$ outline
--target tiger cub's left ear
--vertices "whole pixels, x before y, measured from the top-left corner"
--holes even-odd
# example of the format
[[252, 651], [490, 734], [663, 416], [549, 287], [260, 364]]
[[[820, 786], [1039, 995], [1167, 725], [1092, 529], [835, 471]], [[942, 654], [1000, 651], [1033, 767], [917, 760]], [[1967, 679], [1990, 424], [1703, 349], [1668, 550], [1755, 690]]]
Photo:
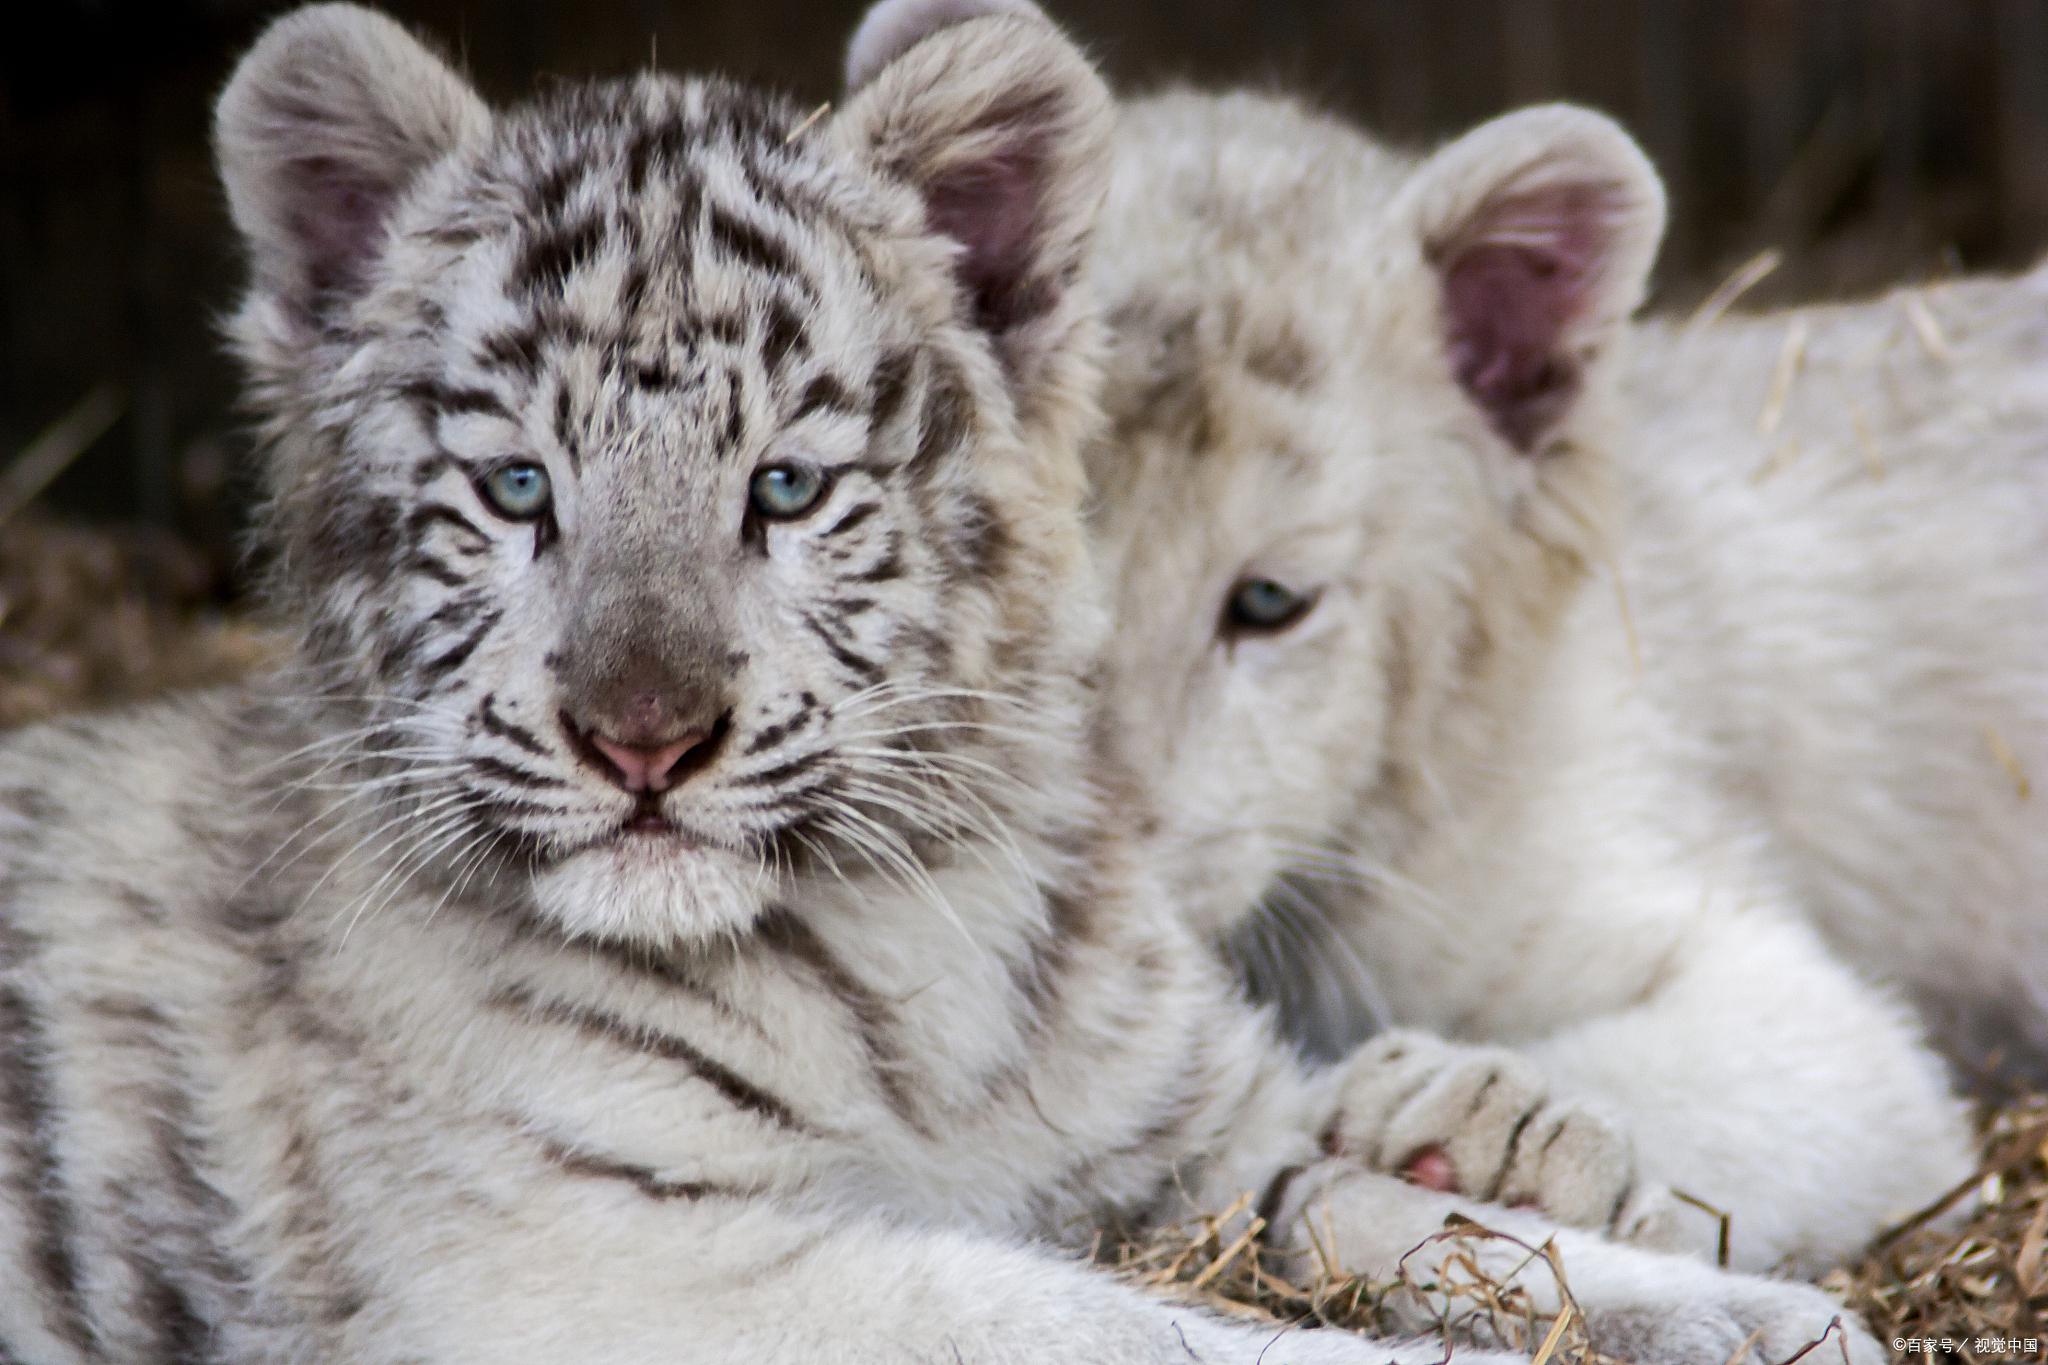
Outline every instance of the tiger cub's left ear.
[[850, 95], [834, 130], [858, 153], [916, 190], [924, 203], [927, 229], [955, 245], [954, 275], [969, 321], [987, 335], [1024, 408], [1047, 386], [1065, 388], [1065, 349], [1088, 311], [1077, 295], [1085, 253], [1107, 184], [1114, 105], [1091, 63], [1033, 6], [1020, 0], [886, 0], [871, 10], [851, 42], [846, 65]]
[[1541, 454], [1570, 423], [1587, 381], [1642, 299], [1666, 217], [1663, 184], [1638, 146], [1612, 120], [1584, 108], [1556, 105], [1521, 110], [1486, 123], [1425, 160], [1405, 187], [1394, 212], [1416, 235], [1438, 298], [1445, 361], [1457, 383], [1507, 444], [1521, 454]]

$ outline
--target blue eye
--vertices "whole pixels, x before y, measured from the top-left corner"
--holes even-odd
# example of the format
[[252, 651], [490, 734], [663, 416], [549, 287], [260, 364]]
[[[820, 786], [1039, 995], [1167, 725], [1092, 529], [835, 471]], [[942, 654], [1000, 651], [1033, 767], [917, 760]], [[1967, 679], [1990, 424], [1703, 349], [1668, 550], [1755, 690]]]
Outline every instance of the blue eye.
[[812, 465], [796, 462], [783, 462], [764, 466], [755, 472], [750, 485], [750, 504], [755, 513], [770, 520], [792, 520], [808, 514], [820, 504], [829, 486], [829, 480], [825, 472]]
[[512, 521], [531, 521], [545, 514], [551, 506], [551, 483], [545, 468], [538, 463], [521, 461], [504, 464], [490, 472], [481, 482], [482, 494], [498, 513]]
[[1227, 604], [1224, 623], [1226, 632], [1233, 634], [1276, 634], [1299, 622], [1315, 604], [1316, 594], [1298, 592], [1279, 582], [1263, 578], [1246, 578], [1235, 585]]

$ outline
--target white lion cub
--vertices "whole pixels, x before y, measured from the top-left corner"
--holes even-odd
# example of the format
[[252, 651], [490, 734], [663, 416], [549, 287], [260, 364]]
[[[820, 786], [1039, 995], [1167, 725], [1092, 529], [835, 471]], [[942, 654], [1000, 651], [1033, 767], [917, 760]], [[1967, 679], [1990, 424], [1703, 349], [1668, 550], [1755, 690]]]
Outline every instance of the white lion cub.
[[[1912, 1011], [1845, 961], [1840, 945], [1931, 993], [1961, 980], [2039, 1021], [2048, 954], [2047, 888], [2048, 830], [2005, 769], [2048, 771], [2048, 461], [2026, 454], [2048, 417], [2048, 384], [2014, 366], [1865, 395], [1889, 475], [1875, 482], [1829, 392], [1880, 370], [1856, 315], [1814, 314], [1801, 337], [1799, 387], [1765, 409], [1784, 324], [1731, 326], [1727, 341], [1660, 335], [1637, 373], [1650, 420], [1628, 419], [1624, 346], [1662, 225], [1662, 188], [1636, 146], [1605, 118], [1560, 106], [1507, 115], [1417, 162], [1271, 98], [1174, 95], [1128, 105], [1098, 270], [1115, 332], [1108, 438], [1093, 451], [1097, 537], [1120, 599], [1104, 742], [1135, 765], [1162, 802], [1157, 838], [1191, 915], [1237, 948], [1315, 1043], [1350, 1044], [1375, 1016], [1412, 1028], [1375, 1040], [1382, 1085], [1332, 1140], [1375, 1164], [1619, 1233], [1710, 1250], [1723, 1230], [1710, 1212], [1649, 1207], [1641, 1191], [1665, 1183], [1728, 1215], [1729, 1253], [1741, 1266], [1830, 1263], [1970, 1170], [1966, 1124]], [[1972, 294], [2006, 354], [2041, 352], [2042, 284]], [[1758, 411], [1783, 430], [1832, 419], [1842, 435], [1765, 468]]]

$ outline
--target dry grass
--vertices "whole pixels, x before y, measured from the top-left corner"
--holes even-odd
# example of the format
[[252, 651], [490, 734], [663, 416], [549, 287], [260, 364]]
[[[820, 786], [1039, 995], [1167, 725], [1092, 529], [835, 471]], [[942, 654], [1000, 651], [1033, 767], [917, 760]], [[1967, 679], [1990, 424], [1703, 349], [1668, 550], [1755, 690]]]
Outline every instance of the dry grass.
[[18, 725], [63, 711], [119, 703], [171, 690], [209, 685], [242, 675], [271, 655], [272, 645], [262, 633], [218, 609], [216, 576], [201, 556], [169, 535], [146, 530], [88, 531], [25, 515], [0, 523], [0, 728]]
[[[1916, 1339], [1946, 1344], [1913, 1354], [1963, 1361], [2009, 1362], [2042, 1359], [2048, 1350], [2048, 1096], [2034, 1096], [1989, 1111], [1985, 1117], [1980, 1171], [1947, 1199], [1886, 1233], [1864, 1260], [1829, 1274], [1822, 1283], [1862, 1317], [1881, 1341]], [[1318, 1272], [1305, 1284], [1278, 1276], [1242, 1223], [1242, 1205], [1161, 1232], [1144, 1243], [1117, 1247], [1106, 1259], [1154, 1290], [1294, 1331], [1323, 1325], [1384, 1333], [1415, 1322], [1418, 1290], [1433, 1288], [1450, 1303], [1441, 1325], [1455, 1335], [1483, 1327], [1487, 1336], [1538, 1352], [1538, 1360], [1589, 1365], [1605, 1360], [1573, 1310], [1552, 1321], [1533, 1313], [1525, 1293], [1486, 1276], [1471, 1256], [1453, 1256], [1454, 1275], [1426, 1287], [1409, 1276], [1374, 1282], [1343, 1273], [1318, 1255]], [[1473, 1222], [1448, 1226], [1438, 1237], [1456, 1241], [1505, 1237]], [[1568, 1275], [1543, 1247], [1528, 1247], [1529, 1263], [1543, 1258], [1570, 1300]], [[1818, 1342], [1806, 1359], [1834, 1360], [1827, 1342]]]
[[[1551, 1248], [1532, 1246], [1473, 1222], [1452, 1223], [1431, 1240], [1457, 1243], [1441, 1278], [1424, 1280], [1403, 1267], [1402, 1275], [1382, 1282], [1345, 1273], [1316, 1247], [1314, 1275], [1298, 1284], [1278, 1273], [1258, 1242], [1259, 1219], [1240, 1219], [1246, 1199], [1214, 1216], [1162, 1230], [1144, 1243], [1116, 1247], [1105, 1259], [1127, 1276], [1155, 1292], [1274, 1326], [1276, 1339], [1290, 1331], [1331, 1327], [1385, 1334], [1411, 1334], [1419, 1318], [1429, 1317], [1422, 1295], [1431, 1290], [1442, 1300], [1436, 1328], [1451, 1339], [1480, 1337], [1534, 1352], [1539, 1363], [1602, 1361], [1571, 1299], [1568, 1278]], [[1468, 1248], [1487, 1240], [1509, 1242], [1525, 1253], [1517, 1268], [1551, 1277], [1560, 1289], [1566, 1311], [1553, 1318], [1538, 1312], [1524, 1289], [1487, 1275]]]
[[[1957, 1358], [1968, 1360], [2042, 1359], [2048, 1348], [2048, 1096], [2033, 1096], [1991, 1111], [1984, 1127], [1980, 1173], [1952, 1201], [1961, 1206], [1974, 1195], [1978, 1202], [1960, 1224], [1936, 1218], [1937, 1208], [1887, 1233], [1864, 1261], [1831, 1275], [1826, 1282], [1858, 1310], [1881, 1338], [1935, 1338], [1958, 1343]], [[1980, 1351], [1972, 1344], [1981, 1339], [2010, 1340], [2014, 1337], [2036, 1341], [2031, 1355], [2015, 1349]]]
[[[273, 656], [273, 641], [217, 605], [219, 586], [198, 554], [157, 532], [84, 530], [29, 516], [0, 524], [0, 729], [66, 711], [228, 680]], [[2022, 1349], [1979, 1350], [1979, 1339], [2033, 1339], [2048, 1347], [2048, 1097], [2033, 1097], [1990, 1111], [1984, 1125], [1982, 1171], [1944, 1207], [1930, 1210], [1886, 1235], [1866, 1260], [1829, 1275], [1826, 1283], [1884, 1339], [1929, 1338], [1955, 1343], [1944, 1358], [2007, 1362], [2028, 1357]], [[1413, 1297], [1413, 1283], [1365, 1281], [1326, 1266], [1307, 1285], [1276, 1276], [1239, 1206], [1105, 1255], [1125, 1273], [1157, 1290], [1275, 1323], [1389, 1330], [1389, 1310]], [[1452, 1257], [1453, 1275], [1433, 1287], [1449, 1297], [1451, 1330], [1482, 1318], [1496, 1333], [1540, 1353], [1547, 1363], [1601, 1360], [1574, 1314], [1548, 1321], [1532, 1312], [1524, 1294], [1486, 1278], [1471, 1257]], [[1469, 1223], [1444, 1230], [1451, 1240], [1499, 1236]], [[1978, 1204], [1958, 1221], [1956, 1212], [1975, 1196]]]

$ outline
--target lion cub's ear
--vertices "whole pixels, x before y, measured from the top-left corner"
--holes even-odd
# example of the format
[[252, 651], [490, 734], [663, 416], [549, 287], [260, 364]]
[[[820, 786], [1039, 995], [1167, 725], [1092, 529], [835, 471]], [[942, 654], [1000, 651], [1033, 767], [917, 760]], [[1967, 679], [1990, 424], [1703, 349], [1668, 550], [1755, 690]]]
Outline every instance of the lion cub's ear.
[[1436, 278], [1446, 359], [1457, 384], [1485, 414], [1496, 433], [1520, 453], [1537, 454], [1565, 423], [1589, 373], [1641, 300], [1665, 223], [1665, 196], [1661, 182], [1639, 147], [1613, 121], [1585, 109], [1559, 105], [1523, 110], [1486, 123], [1428, 158], [1405, 187], [1395, 213], [1417, 233], [1424, 260]]

